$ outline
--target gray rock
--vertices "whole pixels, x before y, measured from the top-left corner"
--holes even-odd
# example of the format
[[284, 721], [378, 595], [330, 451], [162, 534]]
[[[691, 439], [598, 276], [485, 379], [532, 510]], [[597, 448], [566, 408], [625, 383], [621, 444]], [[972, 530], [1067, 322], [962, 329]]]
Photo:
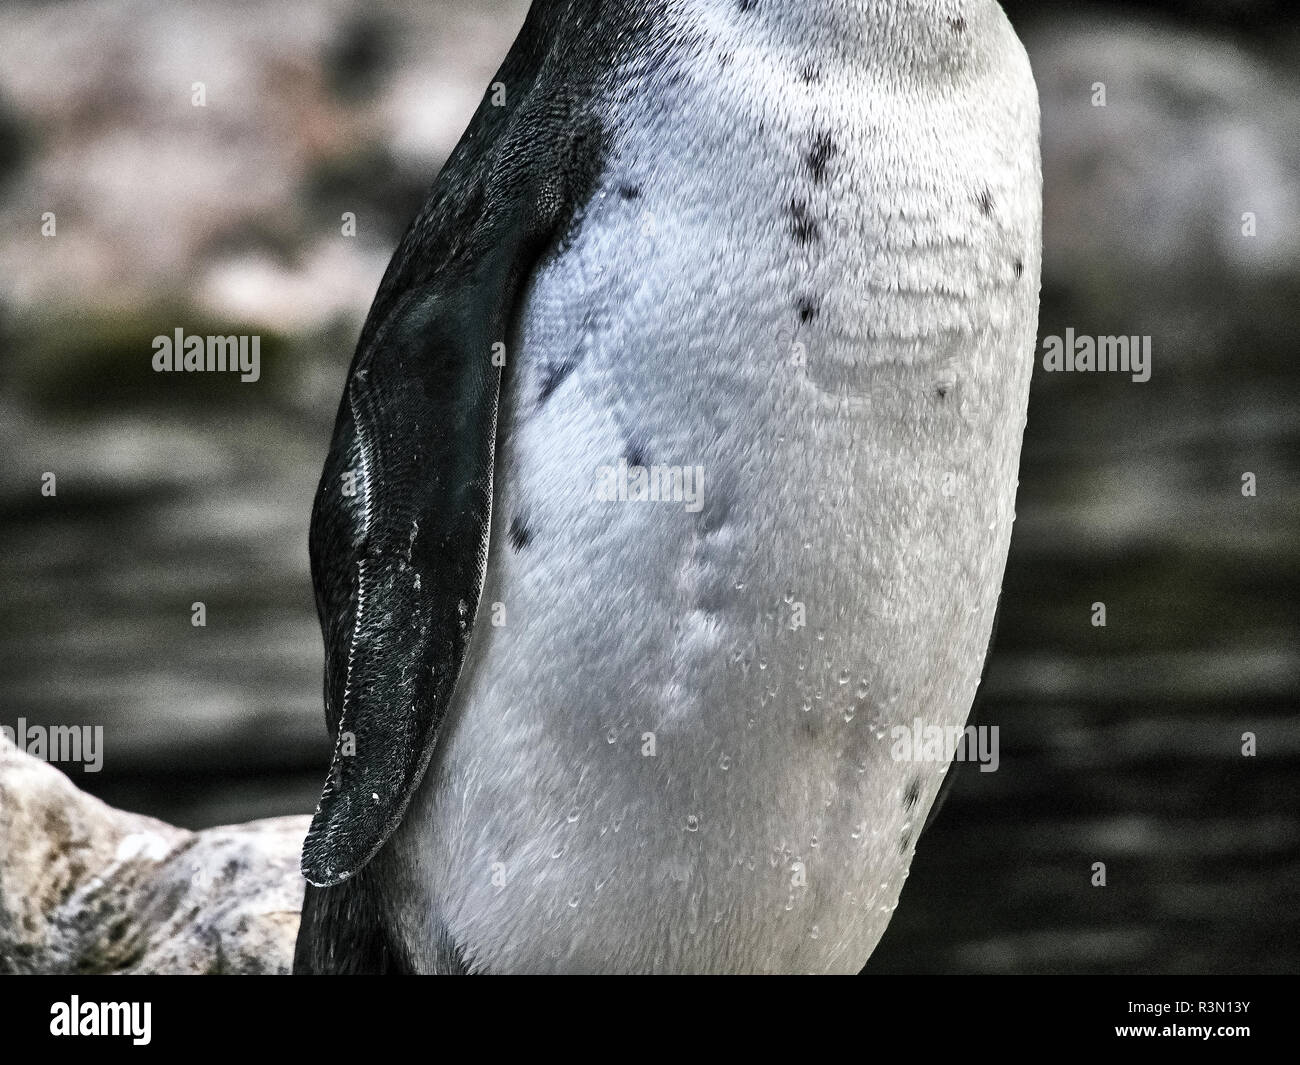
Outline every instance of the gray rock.
[[0, 973], [51, 973], [286, 974], [290, 970], [303, 893], [297, 858], [309, 818], [285, 817], [193, 832], [113, 808], [77, 789], [63, 773], [23, 752], [0, 733]]
[[[1226, 358], [1240, 362], [1244, 340], [1253, 348], [1273, 348], [1289, 365], [1300, 248], [1300, 93], [1291, 69], [1222, 39], [1123, 18], [1096, 16], [1040, 28], [1026, 42], [1039, 84], [1043, 107], [1045, 291], [1049, 321], [1053, 302], [1063, 302], [1078, 325], [1094, 319], [1101, 330], [1155, 335], [1166, 352], [1176, 350], [1179, 372], [1215, 370]], [[1105, 107], [1097, 105], [1098, 87], [1105, 86]], [[1247, 234], [1247, 214], [1254, 217], [1253, 235]]]
[[[47, 2], [0, 6], [0, 38], [8, 45], [0, 74], [0, 148], [17, 139], [25, 146], [19, 164], [0, 154], [0, 176], [11, 183], [0, 203], [0, 274], [14, 280], [2, 296], [15, 318], [79, 312], [78, 296], [93, 290], [96, 311], [124, 313], [168, 298], [218, 317], [298, 333], [341, 316], [359, 325], [395, 242], [418, 206], [438, 164], [450, 152], [522, 20], [528, 0], [446, 0], [430, 6], [385, 0], [359, 6], [351, 0], [254, 0], [233, 11], [225, 0], [198, 0], [184, 5], [144, 0], [126, 6], [93, 1], [74, 4]], [[357, 214], [356, 239], [339, 231], [344, 210]], [[57, 237], [42, 236], [41, 216], [56, 213]], [[195, 106], [195, 84], [203, 85], [201, 105]], [[22, 132], [5, 140], [6, 125]]]

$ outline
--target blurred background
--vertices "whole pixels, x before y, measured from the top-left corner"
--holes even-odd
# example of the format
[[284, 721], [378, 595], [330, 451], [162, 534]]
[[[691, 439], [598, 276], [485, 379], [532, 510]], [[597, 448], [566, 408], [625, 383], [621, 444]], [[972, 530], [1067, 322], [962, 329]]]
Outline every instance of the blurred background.
[[[69, 771], [75, 783], [115, 804], [192, 828], [312, 810], [329, 756], [320, 697], [322, 656], [305, 553], [310, 506], [352, 346], [387, 260], [522, 22], [527, 0], [94, 0], [9, 1], [0, 18], [0, 724], [104, 724], [103, 772]], [[1043, 96], [1046, 203], [1042, 334], [1152, 335], [1155, 372], [1145, 385], [1118, 374], [1035, 374], [1016, 526], [997, 641], [978, 709], [980, 723], [1000, 726], [1000, 771], [960, 767], [943, 813], [924, 837], [895, 919], [868, 972], [1294, 972], [1300, 969], [1300, 528], [1300, 11], [1291, 0], [1192, 0], [1114, 4], [1028, 0], [1004, 4], [1027, 44]], [[152, 337], [175, 330], [261, 335], [262, 380], [151, 372]], [[41, 496], [43, 473], [57, 473], [57, 497]], [[1092, 887], [1092, 863], [1106, 863], [1107, 887]], [[1257, 734], [1258, 756], [1241, 756], [1244, 732]], [[206, 627], [191, 625], [192, 603], [206, 604]], [[1091, 624], [1095, 602], [1107, 604], [1106, 628]], [[1256, 475], [1258, 495], [1242, 496], [1242, 474]], [[1107, 107], [1092, 106], [1096, 82], [1106, 84]], [[343, 212], [356, 214], [356, 235], [343, 235]]]

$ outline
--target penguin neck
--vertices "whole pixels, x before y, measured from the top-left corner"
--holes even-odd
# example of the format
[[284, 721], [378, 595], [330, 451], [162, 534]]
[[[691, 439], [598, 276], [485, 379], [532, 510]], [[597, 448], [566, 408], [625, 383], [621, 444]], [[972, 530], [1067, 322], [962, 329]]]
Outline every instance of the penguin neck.
[[882, 57], [894, 62], [906, 55], [921, 57], [937, 48], [945, 51], [966, 32], [968, 25], [981, 20], [994, 0], [680, 0], [685, 6], [711, 9], [713, 19], [724, 13], [730, 23], [743, 31], [747, 23], [768, 42], [799, 48]]

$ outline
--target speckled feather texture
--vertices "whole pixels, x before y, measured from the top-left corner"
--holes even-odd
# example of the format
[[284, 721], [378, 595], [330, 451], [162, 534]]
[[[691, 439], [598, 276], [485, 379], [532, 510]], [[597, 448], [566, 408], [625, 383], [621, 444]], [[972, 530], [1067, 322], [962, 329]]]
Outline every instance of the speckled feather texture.
[[[354, 756], [341, 750], [304, 855], [310, 888], [298, 947], [298, 971], [551, 972], [854, 972], [863, 965], [889, 922], [947, 764], [895, 759], [891, 728], [964, 723], [981, 672], [1008, 549], [1036, 326], [1042, 229], [1037, 97], [1026, 56], [993, 0], [672, 0], [650, 3], [538, 2], [500, 75], [505, 107], [486, 99], [392, 263], [360, 342], [313, 519], [313, 565], [327, 648], [326, 699], [331, 728], [355, 738]], [[603, 498], [609, 477], [659, 466], [684, 476], [688, 499]], [[349, 499], [337, 487], [352, 470], [363, 486]], [[494, 341], [507, 353], [500, 373], [490, 361]]]

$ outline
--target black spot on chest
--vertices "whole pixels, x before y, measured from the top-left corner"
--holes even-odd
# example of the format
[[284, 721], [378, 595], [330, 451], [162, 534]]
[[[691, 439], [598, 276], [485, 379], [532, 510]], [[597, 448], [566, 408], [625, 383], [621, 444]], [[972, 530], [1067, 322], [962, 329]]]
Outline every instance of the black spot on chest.
[[817, 316], [819, 312], [819, 301], [813, 297], [805, 295], [800, 297], [796, 302], [795, 306], [801, 322], [806, 324], [814, 320]]
[[815, 184], [822, 184], [826, 180], [829, 163], [838, 150], [830, 134], [824, 131], [814, 136], [810, 145], [804, 156], [804, 161], [807, 169]]
[[981, 190], [977, 198], [977, 202], [981, 213], [985, 216], [989, 216], [993, 213], [994, 207], [994, 201], [991, 192], [986, 188]]
[[812, 215], [806, 201], [795, 199], [790, 202], [787, 211], [790, 221], [790, 231], [796, 242], [801, 245], [807, 245], [819, 239], [820, 235], [820, 229], [816, 220]]
[[516, 515], [512, 518], [508, 534], [508, 538], [512, 548], [517, 552], [527, 547], [532, 541], [533, 535], [522, 515]]
[[637, 438], [632, 438], [627, 442], [625, 456], [629, 467], [645, 467], [648, 463], [648, 448], [644, 441]]
[[559, 362], [546, 365], [542, 369], [537, 402], [539, 406], [544, 405], [576, 367], [578, 361], [570, 357]]

